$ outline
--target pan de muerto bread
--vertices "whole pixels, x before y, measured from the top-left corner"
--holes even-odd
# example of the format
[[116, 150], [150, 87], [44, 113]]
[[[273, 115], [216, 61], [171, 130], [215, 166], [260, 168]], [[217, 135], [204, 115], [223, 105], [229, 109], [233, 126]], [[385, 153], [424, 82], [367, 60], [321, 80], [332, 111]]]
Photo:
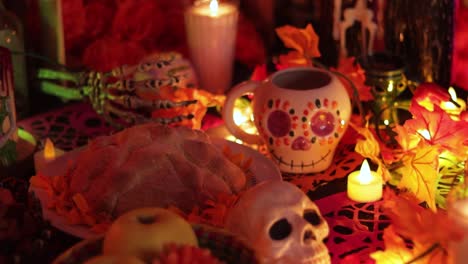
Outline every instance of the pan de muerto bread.
[[174, 128], [156, 124], [145, 124], [132, 127], [110, 136], [99, 137], [91, 141], [81, 153], [67, 175], [69, 177], [71, 194], [81, 193], [87, 201], [92, 210], [97, 213], [102, 212], [117, 216], [134, 208], [152, 206], [165, 207], [172, 204], [185, 211], [189, 211], [196, 205], [208, 198], [214, 198], [217, 192], [235, 193], [243, 189], [246, 183], [246, 178], [242, 170], [226, 158], [210, 141], [208, 137], [204, 132], [184, 127]]

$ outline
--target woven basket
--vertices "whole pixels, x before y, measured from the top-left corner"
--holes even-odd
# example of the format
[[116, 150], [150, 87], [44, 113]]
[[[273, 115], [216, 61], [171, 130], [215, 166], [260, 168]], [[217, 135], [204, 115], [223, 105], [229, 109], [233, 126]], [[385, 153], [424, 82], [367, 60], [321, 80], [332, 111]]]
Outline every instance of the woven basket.
[[[247, 264], [257, 264], [259, 262], [253, 250], [248, 247], [242, 242], [226, 231], [204, 225], [192, 225], [199, 242], [199, 247], [209, 249], [214, 256], [228, 264], [236, 264], [240, 263]], [[53, 264], [75, 264], [82, 263], [93, 257], [101, 254], [102, 248], [103, 237], [96, 237], [98, 238], [87, 239], [80, 242], [68, 249], [54, 260]]]

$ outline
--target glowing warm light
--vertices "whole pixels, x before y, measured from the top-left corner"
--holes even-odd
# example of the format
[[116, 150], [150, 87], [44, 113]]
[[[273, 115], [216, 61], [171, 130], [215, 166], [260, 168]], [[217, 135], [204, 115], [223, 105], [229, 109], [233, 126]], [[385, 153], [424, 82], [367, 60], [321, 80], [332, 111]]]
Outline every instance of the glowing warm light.
[[388, 126], [389, 124], [389, 120], [385, 119], [384, 121], [384, 125]]
[[212, 16], [217, 16], [218, 14], [219, 7], [218, 2], [217, 0], [211, 0], [209, 7], [210, 7], [210, 11]]
[[345, 120], [341, 120], [340, 122], [343, 127], [346, 123]]
[[55, 155], [56, 156], [54, 144], [52, 142], [49, 138], [47, 138], [45, 143], [44, 152], [44, 158], [48, 160], [50, 160], [55, 159]]
[[383, 184], [382, 177], [375, 172], [370, 170], [367, 160], [364, 160], [359, 171], [355, 171], [351, 173], [348, 177], [347, 188], [347, 194], [350, 199], [357, 202], [371, 202], [376, 201], [381, 199], [383, 194]]
[[235, 124], [239, 126], [240, 125], [246, 122], [250, 121], [250, 117], [247, 115], [246, 111], [243, 111], [242, 109], [235, 107], [233, 113], [233, 117]]
[[253, 121], [253, 115], [252, 108], [250, 107], [244, 107], [242, 108], [238, 107], [234, 107], [233, 114], [234, 123], [246, 132], [250, 134], [257, 134], [258, 132]]
[[450, 96], [453, 101], [457, 101], [457, 99], [458, 99], [455, 91], [453, 87], [449, 87], [448, 92], [450, 95]]
[[390, 80], [388, 85], [387, 90], [388, 92], [392, 92], [394, 88], [394, 84], [392, 80]]
[[[452, 101], [444, 102], [442, 102], [440, 106], [444, 111], [448, 113], [453, 120], [459, 120], [460, 113], [466, 110], [466, 102], [463, 100], [457, 97], [456, 93], [453, 87], [449, 87], [448, 92], [450, 95]], [[453, 101], [456, 102], [459, 106], [456, 105], [452, 102]]]
[[365, 159], [361, 166], [360, 171], [357, 177], [358, 181], [363, 184], [369, 184], [372, 180], [371, 171], [368, 163]]
[[427, 140], [430, 140], [431, 138], [430, 132], [426, 129], [419, 129], [421, 130], [417, 130], [418, 134], [419, 134], [424, 138]]
[[53, 175], [53, 171], [52, 173], [53, 168], [48, 167], [48, 164], [54, 161], [55, 159], [64, 154], [64, 151], [55, 147], [52, 141], [48, 138], [47, 138], [45, 142], [44, 149], [35, 153], [34, 156], [34, 165], [36, 173], [42, 173], [45, 175]]

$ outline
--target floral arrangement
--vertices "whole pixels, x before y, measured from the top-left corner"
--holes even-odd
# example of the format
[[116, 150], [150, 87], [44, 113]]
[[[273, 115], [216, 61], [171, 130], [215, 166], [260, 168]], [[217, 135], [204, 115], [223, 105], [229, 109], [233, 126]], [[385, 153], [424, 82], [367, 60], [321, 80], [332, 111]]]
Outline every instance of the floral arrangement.
[[[364, 157], [369, 159], [378, 166], [378, 172], [384, 179], [388, 187], [385, 193], [383, 209], [393, 222], [384, 232], [385, 250], [376, 252], [371, 256], [379, 263], [409, 263], [417, 260], [423, 263], [447, 263], [449, 257], [449, 242], [458, 240], [461, 236], [457, 230], [457, 226], [451, 223], [445, 211], [447, 194], [458, 184], [463, 181], [464, 165], [468, 157], [468, 111], [463, 111], [455, 114], [440, 107], [446, 102], [451, 101], [449, 92], [436, 84], [426, 83], [417, 86], [408, 109], [413, 117], [401, 125], [397, 125], [393, 128], [395, 144], [390, 145], [376, 137], [376, 131], [368, 127], [367, 122], [356, 122], [350, 125], [362, 136], [357, 141], [355, 150]], [[294, 49], [287, 54], [278, 57], [278, 69], [297, 65], [322, 66], [313, 59], [321, 55], [317, 48], [319, 39], [309, 24], [304, 30], [289, 26], [280, 27], [276, 30], [286, 47]], [[364, 70], [355, 64], [355, 58], [341, 58], [338, 68], [330, 70], [346, 80], [350, 96], [359, 101], [372, 100], [372, 95], [365, 83]], [[261, 79], [262, 68], [258, 68], [253, 77]]]
[[[135, 64], [146, 55], [154, 52], [175, 51], [187, 56], [189, 51], [186, 46], [183, 1], [160, 0], [62, 0], [62, 7], [64, 32], [67, 60], [70, 64], [83, 65], [93, 70], [102, 71], [107, 71], [124, 64]], [[251, 22], [241, 13], [239, 19], [236, 49], [236, 59], [246, 65], [254, 65], [262, 62], [265, 57], [264, 46], [260, 36]]]

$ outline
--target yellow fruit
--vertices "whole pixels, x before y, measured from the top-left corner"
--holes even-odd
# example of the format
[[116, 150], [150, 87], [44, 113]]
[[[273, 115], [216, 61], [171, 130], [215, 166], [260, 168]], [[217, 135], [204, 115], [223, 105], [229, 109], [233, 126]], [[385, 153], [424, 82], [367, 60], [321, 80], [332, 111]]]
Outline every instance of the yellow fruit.
[[103, 253], [106, 255], [134, 255], [145, 261], [150, 261], [159, 255], [164, 248], [164, 246], [169, 244], [198, 246], [198, 242], [195, 234], [190, 224], [181, 217], [174, 213], [166, 209], [149, 207], [151, 208], [146, 208], [136, 209], [126, 213], [117, 218], [113, 224], [111, 225], [104, 238], [103, 247]]
[[145, 264], [145, 262], [135, 256], [127, 256], [107, 255], [100, 255], [92, 258], [83, 263], [86, 264]]

